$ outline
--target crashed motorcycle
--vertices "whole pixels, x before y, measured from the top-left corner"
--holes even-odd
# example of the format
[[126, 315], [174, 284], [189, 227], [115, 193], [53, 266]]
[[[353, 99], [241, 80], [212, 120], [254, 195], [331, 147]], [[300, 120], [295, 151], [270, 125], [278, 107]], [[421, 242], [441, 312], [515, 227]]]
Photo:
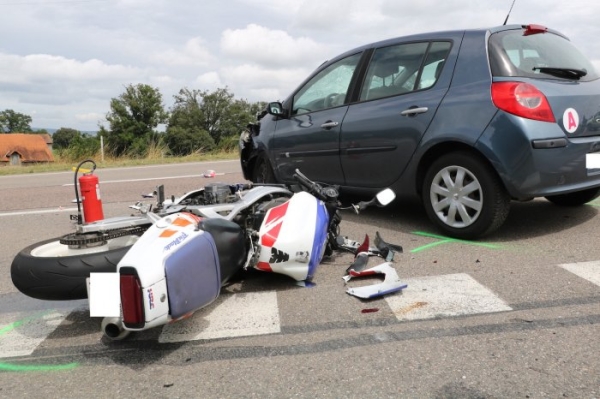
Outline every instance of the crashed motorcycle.
[[[181, 196], [165, 199], [164, 186], [158, 186], [153, 194], [157, 199], [156, 204], [145, 204], [141, 202], [131, 206], [135, 212], [131, 215], [103, 218], [102, 211], [96, 206], [98, 201], [93, 201], [93, 208], [85, 208], [91, 196], [95, 200], [100, 197], [96, 179], [92, 179], [96, 165], [92, 160], [85, 160], [76, 167], [74, 183], [78, 214], [70, 216], [76, 223], [75, 232], [30, 245], [20, 251], [13, 260], [11, 267], [11, 275], [14, 286], [25, 295], [41, 300], [73, 300], [88, 298], [86, 279], [93, 273], [115, 272], [118, 263], [140, 237], [157, 221], [164, 217], [184, 210], [208, 219], [221, 219], [240, 225], [245, 229], [261, 217], [267, 209], [290, 198], [293, 194], [287, 187], [274, 185], [250, 188], [248, 184], [231, 185], [216, 183], [188, 192]], [[78, 180], [77, 177], [81, 167], [89, 161], [94, 167]]]
[[[153, 212], [139, 204], [133, 207], [140, 211], [141, 215], [106, 219], [78, 226], [78, 232], [58, 240], [33, 245], [19, 252], [11, 268], [14, 285], [27, 295], [42, 299], [76, 299], [89, 297], [91, 317], [104, 317], [102, 328], [107, 337], [120, 340], [131, 331], [140, 331], [188, 317], [197, 310], [209, 305], [218, 297], [221, 288], [237, 272], [250, 268], [283, 274], [299, 281], [310, 281], [323, 257], [340, 247], [339, 225], [341, 220], [337, 188], [314, 183], [296, 170], [297, 186], [275, 185], [256, 186], [213, 184], [186, 194], [180, 198], [163, 201], [164, 195], [159, 187], [159, 210]], [[390, 189], [380, 192], [373, 200], [350, 206], [356, 213], [371, 205], [385, 206], [396, 197]], [[104, 269], [75, 267], [70, 274], [68, 264], [85, 265], [93, 258]], [[60, 266], [62, 275], [57, 281], [53, 270]], [[55, 280], [43, 281], [45, 274]], [[114, 260], [101, 262], [111, 256]], [[33, 269], [38, 275], [30, 276]]]
[[[288, 198], [265, 204], [259, 210], [242, 217], [244, 223], [217, 217], [201, 217], [186, 210], [169, 215], [155, 222], [132, 247], [119, 263], [115, 273], [91, 273], [89, 281], [90, 316], [103, 317], [102, 330], [110, 339], [122, 339], [132, 331], [142, 331], [189, 317], [196, 311], [209, 305], [219, 296], [221, 288], [237, 271], [250, 268], [287, 275], [297, 281], [311, 281], [318, 266], [326, 254], [330, 254], [339, 244], [340, 205], [337, 188], [314, 183], [297, 170], [295, 176], [299, 188]], [[369, 202], [361, 202], [353, 208], [357, 212], [372, 204], [386, 205], [396, 197], [391, 190], [384, 190]], [[249, 193], [259, 189], [273, 189], [272, 185], [250, 189]]]

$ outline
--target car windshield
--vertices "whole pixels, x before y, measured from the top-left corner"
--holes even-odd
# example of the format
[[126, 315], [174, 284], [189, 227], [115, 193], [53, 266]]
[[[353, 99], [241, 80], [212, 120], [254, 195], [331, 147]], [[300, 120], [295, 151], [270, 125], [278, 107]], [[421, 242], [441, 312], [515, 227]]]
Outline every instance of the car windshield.
[[539, 32], [532, 34], [525, 34], [526, 30], [510, 30], [496, 33], [490, 36], [489, 43], [490, 62], [493, 76], [510, 77], [519, 76], [523, 77], [565, 79], [587, 81], [598, 79], [598, 75], [593, 65], [570, 41], [559, 35], [549, 32]]

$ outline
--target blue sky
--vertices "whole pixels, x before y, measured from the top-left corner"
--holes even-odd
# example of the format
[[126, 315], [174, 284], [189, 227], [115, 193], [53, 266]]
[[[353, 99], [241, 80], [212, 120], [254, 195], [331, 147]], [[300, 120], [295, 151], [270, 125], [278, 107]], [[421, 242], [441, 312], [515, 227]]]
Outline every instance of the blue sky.
[[[236, 97], [256, 101], [283, 100], [310, 72], [325, 60], [353, 47], [391, 37], [434, 30], [488, 27], [502, 24], [513, 0], [425, 0], [417, 1], [383, 0], [205, 0], [198, 1], [168, 0], [0, 0], [0, 110], [11, 109], [33, 117], [32, 126], [50, 128], [70, 127], [81, 130], [97, 130], [99, 124], [104, 124], [111, 98], [118, 97], [128, 84], [146, 83], [160, 89], [166, 107], [171, 108], [173, 95], [183, 88], [209, 90], [227, 86]], [[554, 28], [567, 35], [600, 68], [600, 24], [596, 23], [600, 10], [600, 3], [588, 0], [517, 0], [508, 23], [535, 23]]]

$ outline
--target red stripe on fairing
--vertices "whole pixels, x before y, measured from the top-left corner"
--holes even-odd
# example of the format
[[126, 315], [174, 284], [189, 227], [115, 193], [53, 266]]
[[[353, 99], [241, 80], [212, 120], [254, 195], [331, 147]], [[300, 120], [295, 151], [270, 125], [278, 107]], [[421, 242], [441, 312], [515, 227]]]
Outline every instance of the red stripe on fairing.
[[256, 268], [263, 271], [272, 272], [272, 268], [271, 268], [269, 263], [267, 262], [258, 262]]
[[273, 247], [277, 239], [281, 229], [282, 223], [283, 222], [281, 222], [276, 225], [270, 230], [261, 237], [261, 244], [264, 246], [269, 247]]
[[281, 218], [286, 214], [289, 203], [289, 201], [288, 201], [283, 204], [272, 208], [269, 211], [265, 221], [265, 224], [269, 224], [277, 219]]
[[267, 232], [261, 237], [261, 245], [268, 247], [273, 247], [277, 239], [280, 232], [283, 219], [288, 209], [289, 201], [283, 204], [276, 207], [270, 209], [266, 217], [264, 224], [265, 226], [276, 223], [276, 225]]

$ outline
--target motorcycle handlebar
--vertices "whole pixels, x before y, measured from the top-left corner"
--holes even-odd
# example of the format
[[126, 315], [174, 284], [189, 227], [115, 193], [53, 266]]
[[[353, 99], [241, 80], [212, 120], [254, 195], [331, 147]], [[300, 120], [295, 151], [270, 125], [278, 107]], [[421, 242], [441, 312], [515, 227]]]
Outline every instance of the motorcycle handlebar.
[[317, 197], [322, 200], [326, 200], [325, 196], [323, 195], [321, 186], [317, 183], [313, 182], [304, 175], [297, 169], [296, 169], [294, 174], [294, 178], [309, 192]]

